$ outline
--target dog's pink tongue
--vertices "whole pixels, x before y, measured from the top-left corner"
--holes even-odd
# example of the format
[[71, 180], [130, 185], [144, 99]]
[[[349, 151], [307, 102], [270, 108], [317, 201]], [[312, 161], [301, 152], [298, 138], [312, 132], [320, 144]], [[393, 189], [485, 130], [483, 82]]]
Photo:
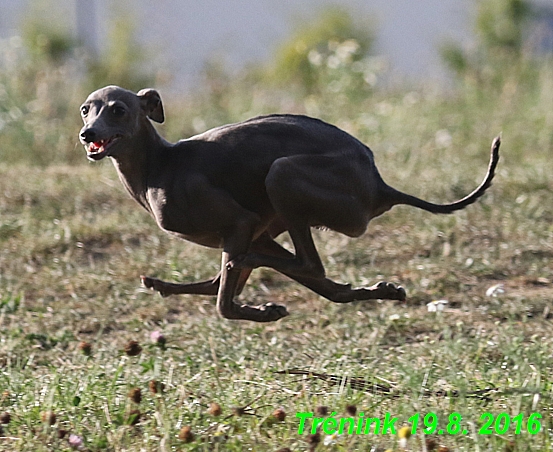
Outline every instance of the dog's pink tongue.
[[101, 142], [94, 142], [93, 145], [96, 149], [100, 149], [103, 145], [103, 141], [99, 141]]

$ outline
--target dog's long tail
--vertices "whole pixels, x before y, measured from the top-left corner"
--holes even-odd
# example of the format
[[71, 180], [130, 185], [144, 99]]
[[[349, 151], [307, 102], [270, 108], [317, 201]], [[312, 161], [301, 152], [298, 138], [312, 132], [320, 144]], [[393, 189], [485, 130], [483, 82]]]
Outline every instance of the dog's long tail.
[[404, 204], [413, 206], [433, 213], [442, 214], [448, 214], [464, 208], [473, 203], [484, 194], [487, 189], [491, 186], [497, 164], [499, 160], [499, 150], [501, 142], [500, 135], [493, 140], [491, 148], [491, 156], [487, 172], [483, 181], [472, 193], [461, 199], [452, 203], [446, 204], [437, 204], [425, 201], [414, 196], [403, 193], [392, 188], [393, 192], [394, 204]]

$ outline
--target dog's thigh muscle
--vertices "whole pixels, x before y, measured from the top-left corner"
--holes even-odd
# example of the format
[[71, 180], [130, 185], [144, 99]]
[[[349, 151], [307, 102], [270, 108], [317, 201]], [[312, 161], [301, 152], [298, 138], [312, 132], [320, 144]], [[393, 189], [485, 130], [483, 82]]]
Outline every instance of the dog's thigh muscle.
[[367, 207], [367, 199], [370, 195], [370, 174], [367, 170], [364, 178], [362, 168], [340, 156], [312, 156], [303, 155], [282, 158], [274, 162], [266, 180], [267, 193], [276, 211], [285, 223], [306, 223], [310, 226], [324, 226], [350, 236], [359, 236], [364, 232], [370, 217]]

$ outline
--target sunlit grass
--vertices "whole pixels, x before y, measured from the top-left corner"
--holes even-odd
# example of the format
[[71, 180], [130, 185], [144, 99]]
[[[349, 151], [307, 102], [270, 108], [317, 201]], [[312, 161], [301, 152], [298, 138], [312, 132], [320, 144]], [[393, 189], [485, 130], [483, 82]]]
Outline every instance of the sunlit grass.
[[[0, 446], [6, 450], [67, 450], [81, 437], [87, 450], [276, 450], [281, 447], [307, 451], [309, 436], [298, 434], [296, 413], [326, 406], [340, 418], [349, 404], [377, 418], [390, 412], [404, 424], [412, 414], [434, 412], [443, 420], [456, 411], [479, 428], [482, 413], [543, 413], [543, 431], [536, 435], [484, 435], [435, 436], [435, 441], [456, 450], [503, 449], [513, 439], [519, 450], [547, 450], [550, 443], [548, 427], [551, 405], [551, 293], [553, 240], [550, 205], [543, 201], [550, 190], [547, 162], [539, 149], [529, 149], [523, 168], [511, 156], [507, 134], [496, 184], [481, 202], [453, 216], [433, 216], [400, 206], [374, 222], [362, 239], [350, 240], [331, 232], [316, 231], [316, 240], [331, 277], [361, 285], [385, 279], [404, 284], [410, 296], [407, 303], [384, 302], [334, 305], [269, 270], [256, 271], [241, 298], [249, 302], [273, 301], [289, 305], [291, 316], [273, 325], [229, 322], [217, 318], [212, 298], [187, 296], [162, 299], [140, 288], [138, 275], [144, 273], [178, 281], [204, 279], [217, 273], [218, 252], [170, 238], [159, 231], [152, 220], [123, 191], [110, 165], [53, 166], [45, 169], [5, 165], [0, 168], [2, 267], [0, 387], [4, 391], [0, 409], [12, 414]], [[433, 143], [437, 118], [413, 135], [423, 149], [416, 154], [407, 147], [408, 136], [399, 136], [397, 148], [386, 132], [365, 134], [383, 147], [376, 157], [389, 183], [435, 200], [450, 200], [472, 188], [485, 171], [489, 140], [482, 138], [478, 144], [461, 141], [441, 150]], [[319, 381], [274, 373], [290, 368], [391, 382], [398, 396], [374, 395]], [[344, 435], [333, 443], [316, 447], [331, 450], [360, 450], [372, 447], [397, 447], [397, 436]], [[461, 394], [490, 386], [498, 390], [488, 402]], [[437, 298], [450, 301], [443, 312], [429, 313], [425, 304]], [[139, 356], [127, 356], [124, 349], [129, 340], [137, 340], [143, 348]], [[150, 341], [152, 331], [162, 331], [167, 340], [165, 350]], [[487, 288], [501, 281], [506, 291], [493, 298], [485, 296]], [[130, 389], [141, 388], [142, 400], [137, 404], [128, 397]], [[284, 420], [276, 422], [270, 417], [277, 407], [287, 412]], [[223, 414], [215, 417], [208, 412], [211, 403], [219, 404]], [[48, 426], [43, 419], [46, 412], [56, 413], [56, 423]], [[165, 386], [156, 395], [149, 390], [152, 379]], [[460, 390], [460, 397], [436, 396], [439, 391]], [[421, 450], [421, 435], [408, 439], [412, 448]], [[90, 356], [84, 356], [80, 343], [87, 340], [91, 347]], [[402, 100], [394, 109], [404, 109]]]
[[[507, 83], [501, 92], [484, 92], [468, 87], [447, 95], [432, 89], [377, 89], [353, 97], [347, 65], [330, 72], [335, 87], [304, 98], [272, 88], [250, 78], [208, 80], [212, 87], [194, 96], [164, 96], [167, 121], [159, 130], [172, 141], [211, 127], [263, 113], [286, 112], [314, 114], [349, 131], [371, 147], [384, 179], [394, 187], [436, 202], [448, 202], [469, 193], [484, 176], [492, 138], [502, 132], [501, 160], [494, 185], [477, 204], [450, 216], [437, 216], [400, 206], [372, 222], [365, 236], [353, 241], [333, 232], [313, 232], [330, 278], [365, 286], [382, 279], [403, 284], [409, 295], [407, 302], [333, 304], [268, 269], [255, 270], [240, 300], [251, 303], [274, 302], [287, 304], [292, 315], [270, 326], [218, 319], [212, 297], [186, 296], [163, 299], [140, 287], [139, 275], [146, 274], [174, 281], [197, 281], [217, 274], [220, 253], [163, 235], [149, 216], [125, 193], [110, 163], [88, 164], [77, 141], [79, 85], [67, 89], [65, 69], [46, 71], [27, 93], [9, 70], [1, 73], [0, 150], [0, 406], [0, 418], [0, 451], [88, 450], [276, 450], [287, 447], [295, 451], [312, 449], [318, 437], [298, 434], [297, 412], [316, 412], [321, 406], [341, 418], [352, 406], [372, 417], [397, 416], [402, 426], [416, 413], [436, 413], [442, 423], [453, 412], [461, 413], [468, 431], [467, 435], [433, 435], [425, 447], [443, 445], [456, 450], [551, 450], [552, 368], [553, 207], [551, 202], [553, 130], [551, 66], [543, 65], [535, 86]], [[543, 414], [540, 433], [478, 435], [482, 413]], [[324, 431], [316, 450], [386, 450], [400, 447], [397, 435], [344, 435], [326, 440]], [[301, 369], [324, 374], [381, 381], [393, 388], [393, 394], [371, 393], [313, 378], [275, 373], [287, 369]], [[495, 387], [488, 400], [468, 396], [472, 391]], [[442, 312], [428, 312], [427, 303], [447, 299]], [[425, 450], [419, 433], [406, 443], [413, 450]], [[3, 43], [4, 51], [17, 51], [17, 42]], [[142, 352], [133, 353], [128, 341], [136, 341]], [[500, 283], [504, 291], [485, 292]], [[156, 342], [161, 332], [167, 344]]]

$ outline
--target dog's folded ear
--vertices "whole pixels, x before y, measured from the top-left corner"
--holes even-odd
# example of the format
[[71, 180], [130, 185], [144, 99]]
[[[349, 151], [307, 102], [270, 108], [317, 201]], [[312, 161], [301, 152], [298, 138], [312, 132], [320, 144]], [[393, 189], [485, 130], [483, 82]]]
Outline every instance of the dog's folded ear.
[[141, 107], [149, 118], [159, 123], [164, 123], [164, 114], [163, 107], [160, 95], [157, 91], [153, 89], [148, 88], [140, 90], [137, 94], [141, 104]]

